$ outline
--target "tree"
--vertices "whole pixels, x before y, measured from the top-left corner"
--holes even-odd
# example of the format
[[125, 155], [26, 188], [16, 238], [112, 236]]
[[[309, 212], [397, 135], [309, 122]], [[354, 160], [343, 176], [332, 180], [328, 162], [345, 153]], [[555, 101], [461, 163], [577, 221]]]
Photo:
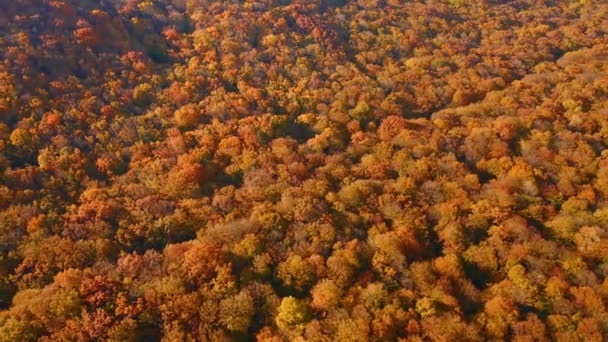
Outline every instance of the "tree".
[[342, 295], [342, 289], [335, 284], [335, 282], [330, 279], [323, 279], [315, 285], [311, 292], [312, 300], [311, 304], [313, 308], [321, 309], [326, 310], [330, 309], [336, 306], [339, 302]]
[[253, 315], [255, 314], [255, 310], [253, 298], [246, 292], [241, 291], [237, 294], [221, 301], [219, 308], [219, 321], [230, 331], [235, 332], [246, 333], [251, 326]]
[[298, 292], [302, 292], [308, 290], [310, 286], [314, 283], [314, 276], [311, 271], [311, 268], [307, 261], [298, 255], [292, 254], [282, 263], [277, 268], [278, 272], [277, 274], [283, 285]]
[[177, 109], [174, 114], [175, 121], [178, 126], [184, 128], [191, 128], [197, 125], [202, 116], [196, 105], [191, 104], [187, 104]]
[[304, 303], [293, 297], [284, 297], [281, 301], [275, 321], [279, 329], [288, 336], [296, 336], [302, 333], [304, 329], [304, 323], [310, 319], [308, 308]]

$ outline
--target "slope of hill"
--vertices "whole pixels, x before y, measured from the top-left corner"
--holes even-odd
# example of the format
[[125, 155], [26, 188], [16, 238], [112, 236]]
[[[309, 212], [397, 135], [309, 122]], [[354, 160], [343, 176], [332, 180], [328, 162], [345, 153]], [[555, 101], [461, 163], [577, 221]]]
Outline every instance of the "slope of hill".
[[283, 0], [210, 1], [202, 0], [57, 0], [17, 0], [0, 2], [0, 341], [469, 341], [492, 340], [537, 341], [601, 341], [608, 337], [608, 151], [608, 4], [598, 0], [511, 1]]

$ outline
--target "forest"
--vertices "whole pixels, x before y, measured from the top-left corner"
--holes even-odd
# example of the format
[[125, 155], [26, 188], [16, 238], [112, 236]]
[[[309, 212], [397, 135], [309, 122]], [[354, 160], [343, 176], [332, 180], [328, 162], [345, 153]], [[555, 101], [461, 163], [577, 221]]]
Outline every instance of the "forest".
[[202, 341], [317, 342], [608, 341], [608, 1], [599, 0], [0, 0], [0, 342], [59, 341], [163, 342]]

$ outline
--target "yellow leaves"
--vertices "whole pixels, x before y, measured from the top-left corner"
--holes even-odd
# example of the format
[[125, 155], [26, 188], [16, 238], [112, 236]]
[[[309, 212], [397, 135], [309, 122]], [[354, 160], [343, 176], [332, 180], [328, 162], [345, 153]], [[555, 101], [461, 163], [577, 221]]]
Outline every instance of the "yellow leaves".
[[30, 146], [33, 140], [33, 136], [32, 135], [28, 130], [20, 128], [15, 128], [17, 129], [14, 129], [9, 138], [10, 143], [16, 146], [21, 147], [28, 148], [26, 147]]
[[272, 259], [266, 252], [265, 254], [261, 254], [254, 257], [252, 261], [252, 268], [253, 272], [260, 276], [265, 277], [271, 275]]
[[389, 294], [382, 283], [371, 283], [362, 291], [360, 296], [361, 300], [367, 309], [373, 312], [374, 311], [380, 309], [386, 302], [388, 300]]
[[433, 59], [433, 57], [431, 56], [424, 56], [422, 57], [416, 57], [410, 58], [405, 61], [405, 66], [412, 69], [421, 68], [419, 69], [425, 68], [429, 66]]
[[41, 169], [46, 171], [52, 169], [54, 156], [52, 152], [47, 148], [45, 148], [39, 152], [37, 159], [38, 165]]
[[348, 205], [356, 207], [360, 205], [365, 198], [373, 193], [375, 188], [373, 183], [369, 181], [359, 180], [352, 183], [341, 188], [338, 194], [338, 198], [343, 202]]
[[332, 75], [332, 77], [338, 77], [336, 76], [342, 77], [346, 79], [350, 79], [350, 78], [354, 77], [354, 71], [350, 66], [342, 65], [337, 65], [335, 69], [336, 70], [336, 74]]
[[242, 291], [237, 294], [221, 301], [219, 305], [219, 321], [230, 331], [245, 333], [249, 329], [255, 310], [253, 299], [249, 293]]
[[422, 298], [416, 302], [415, 307], [416, 312], [419, 314], [423, 317], [431, 316], [436, 314], [437, 310], [434, 302], [431, 298], [427, 297]]
[[467, 1], [465, 0], [449, 0], [449, 6], [454, 9], [459, 9], [467, 4]]
[[312, 126], [316, 122], [316, 118], [314, 113], [306, 113], [299, 115], [297, 118], [297, 122]]
[[571, 240], [579, 227], [592, 223], [593, 217], [585, 213], [579, 213], [574, 214], [570, 214], [564, 213], [556, 216], [545, 224], [549, 231], [557, 238], [567, 240]]
[[498, 220], [504, 219], [509, 216], [505, 211], [493, 204], [490, 200], [486, 199], [482, 199], [471, 205], [471, 209], [474, 214], [482, 218]]
[[317, 152], [321, 152], [325, 149], [331, 146], [339, 146], [339, 141], [337, 135], [336, 137], [337, 132], [332, 128], [324, 128], [322, 132], [318, 134], [314, 137], [308, 140], [306, 143], [308, 147]]
[[253, 258], [257, 254], [258, 254], [261, 248], [261, 244], [257, 237], [253, 234], [247, 234], [241, 241], [234, 245], [232, 252], [236, 255], [245, 258]]
[[367, 119], [370, 115], [372, 111], [372, 108], [365, 102], [358, 102], [356, 106], [352, 109], [349, 111], [349, 115], [353, 118], [358, 120], [362, 120]]
[[414, 130], [410, 129], [403, 129], [392, 139], [392, 143], [400, 147], [412, 148], [415, 156], [419, 158], [422, 155], [429, 155], [431, 147], [428, 143], [428, 137]]
[[292, 288], [298, 291], [303, 291], [305, 290], [314, 283], [314, 277], [309, 263], [298, 255], [290, 255], [285, 262], [278, 265], [278, 276], [283, 282], [284, 286]]
[[368, 342], [370, 333], [368, 323], [367, 317], [363, 317], [358, 319], [344, 319], [340, 320], [337, 324], [337, 329], [335, 337], [335, 342], [357, 341]]
[[5, 318], [1, 316], [2, 320], [2, 325], [0, 325], [0, 342], [27, 341], [33, 341], [37, 339], [43, 328], [42, 323], [36, 320], [20, 319], [6, 315]]
[[479, 177], [475, 174], [468, 174], [464, 176], [463, 183], [464, 188], [470, 191], [474, 191], [479, 190], [481, 186], [480, 184]]
[[440, 118], [436, 118], [432, 120], [432, 121], [434, 125], [441, 129], [445, 129], [449, 127], [449, 124], [444, 120]]
[[589, 205], [588, 201], [584, 200], [585, 199], [575, 197], [571, 197], [562, 204], [561, 209], [560, 211], [564, 213], [570, 214], [574, 214], [587, 211]]
[[143, 1], [139, 3], [138, 2], [137, 6], [140, 11], [144, 11], [149, 10], [155, 7], [152, 1]]
[[325, 206], [324, 202], [319, 199], [306, 194], [303, 194], [300, 189], [290, 189], [282, 193], [280, 201], [277, 206], [277, 210], [287, 219], [305, 222], [312, 222], [321, 216], [324, 211]]
[[17, 33], [16, 37], [18, 44], [22, 46], [26, 46], [30, 44], [30, 40], [28, 34], [24, 32], [21, 32]]
[[302, 333], [304, 329], [304, 323], [309, 320], [310, 316], [308, 308], [304, 303], [293, 297], [284, 297], [281, 302], [275, 321], [279, 329], [283, 330], [287, 335], [298, 334]]
[[582, 102], [579, 100], [569, 99], [562, 101], [562, 105], [567, 111], [571, 111], [578, 112], [582, 111]]
[[264, 203], [253, 208], [251, 218], [259, 224], [260, 224], [262, 228], [269, 230], [278, 230], [282, 229], [283, 224], [283, 220], [280, 214], [276, 212], [272, 205], [269, 203]]
[[578, 271], [582, 270], [587, 269], [587, 266], [581, 257], [575, 256], [571, 256], [564, 259], [561, 264], [564, 269], [567, 273], [571, 275], [575, 275]]
[[389, 265], [404, 265], [407, 260], [404, 255], [403, 250], [403, 245], [400, 240], [400, 237], [394, 232], [386, 232], [388, 233], [377, 234], [370, 237], [370, 243], [372, 247], [376, 250], [376, 253], [381, 253], [386, 258]]
[[236, 136], [231, 136], [222, 139], [219, 143], [218, 148], [218, 153], [230, 156], [230, 157], [235, 158], [241, 154], [242, 146], [240, 139]]
[[508, 278], [516, 285], [522, 288], [526, 289], [531, 288], [531, 283], [526, 279], [525, 274], [526, 276], [526, 271], [525, 267], [520, 264], [516, 264], [510, 268], [507, 274]]
[[133, 91], [133, 98], [136, 103], [140, 105], [145, 105], [149, 104], [152, 100], [152, 92], [153, 88], [151, 84], [147, 83], [142, 83], [135, 87]]
[[573, 326], [572, 322], [567, 316], [563, 315], [555, 314], [553, 314], [548, 316], [547, 321], [550, 327], [554, 330], [560, 331], [561, 330], [570, 330]]
[[356, 251], [357, 245], [356, 240], [353, 241], [349, 242], [345, 248], [337, 249], [334, 246], [334, 252], [327, 260], [327, 265], [329, 272], [329, 276], [340, 286], [345, 284], [355, 275], [357, 270], [362, 266]]

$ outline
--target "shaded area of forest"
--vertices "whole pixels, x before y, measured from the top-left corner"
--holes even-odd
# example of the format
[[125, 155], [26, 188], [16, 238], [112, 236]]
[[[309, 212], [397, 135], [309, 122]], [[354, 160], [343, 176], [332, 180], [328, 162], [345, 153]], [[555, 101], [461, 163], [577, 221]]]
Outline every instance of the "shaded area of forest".
[[463, 341], [498, 340], [531, 341], [601, 341], [608, 336], [608, 151], [608, 4], [598, 0], [513, 1], [283, 0], [214, 1], [198, 0], [17, 0], [0, 2], [0, 341]]

